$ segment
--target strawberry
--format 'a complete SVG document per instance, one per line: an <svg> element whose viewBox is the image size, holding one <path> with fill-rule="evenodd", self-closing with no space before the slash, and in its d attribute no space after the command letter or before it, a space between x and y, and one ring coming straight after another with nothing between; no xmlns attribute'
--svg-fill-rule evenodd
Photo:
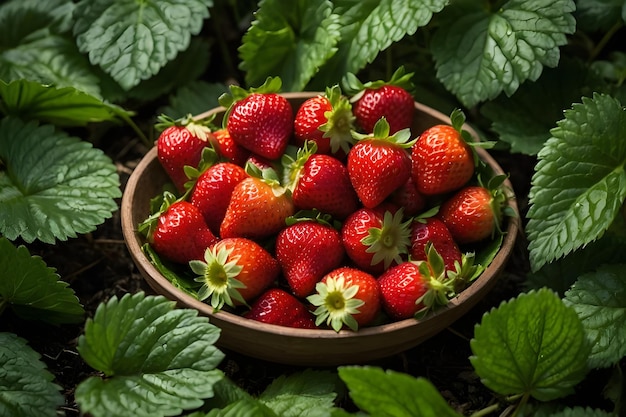
<svg viewBox="0 0 626 417"><path fill-rule="evenodd" d="M203 284L198 291L198 298L202 301L209 299L208 303L216 310L220 310L225 305L233 307L237 305L244 305L261 294L265 290L273 284L280 272L280 266L270 253L254 241L244 238L227 238L219 241L205 251L203 260L191 260L188 265L197 276L194 280Z"/></svg>
<svg viewBox="0 0 626 417"><path fill-rule="evenodd" d="M220 234L221 238L234 237L247 237L253 239L264 239L276 234L285 226L285 219L294 214L294 207L290 197L285 189L280 186L276 172L272 169L259 170L254 164L247 164L246 169L250 177L243 180L237 184L233 190L223 221L220 227Z"/></svg>
<svg viewBox="0 0 626 417"><path fill-rule="evenodd" d="M316 293L306 298L310 303L317 307L313 313L316 317L315 325L319 326L325 323L338 333L345 326L356 332L359 327L368 325L375 319L381 308L380 299L380 294L377 280L371 275L359 269L348 267L340 267L328 273L316 286Z"/></svg>
<svg viewBox="0 0 626 417"><path fill-rule="evenodd" d="M425 249L430 242L443 259L446 270L456 271L455 263L460 263L462 259L462 254L456 242L445 224L438 217L417 217L413 222L411 228L411 237L410 258L413 260L426 260L427 255Z"/></svg>
<svg viewBox="0 0 626 417"><path fill-rule="evenodd" d="M227 129L221 128L214 131L212 137L209 137L209 140L219 154L230 162L243 167L250 155L250 151L242 147L234 142Z"/></svg>
<svg viewBox="0 0 626 417"><path fill-rule="evenodd" d="M312 313L307 308L301 301L286 291L279 288L270 288L261 294L252 305L249 311L244 314L245 318L271 324L288 327L311 329L316 328Z"/></svg>
<svg viewBox="0 0 626 417"><path fill-rule="evenodd" d="M353 104L353 112L356 118L356 122L365 133L373 133L376 122L383 117L387 119L390 126L390 130L392 134L411 127L415 111L415 105L414 100L410 92L414 87L410 80L414 73L406 74L403 67L399 67L388 81L375 81L362 84L353 74L348 73L345 80L346 91L352 95L351 100Z"/></svg>
<svg viewBox="0 0 626 417"><path fill-rule="evenodd" d="M351 105L347 98L343 96L339 85L326 89L325 95L319 95L305 100L297 110L294 121L294 134L296 146L303 147L307 141L314 141L317 146L318 152L324 154L347 154L353 141L351 133L354 127L354 118Z"/></svg>
<svg viewBox="0 0 626 417"><path fill-rule="evenodd" d="M394 320L400 320L409 318L414 316L422 307L418 301L422 298L428 289L426 283L419 270L418 263L407 261L390 268L381 275L378 279L380 289L382 306L384 311Z"/></svg>
<svg viewBox="0 0 626 417"><path fill-rule="evenodd" d="M455 110L451 116L454 125L436 125L423 132L419 137L412 150L412 176L419 191L425 195L433 195L446 193L454 191L466 184L474 174L475 166L475 156L473 151L462 135L461 128L465 119L462 112Z"/></svg>
<svg viewBox="0 0 626 417"><path fill-rule="evenodd" d="M284 168L283 172L284 178L283 183L292 191L292 200L297 210L316 210L330 215L340 220L344 219L359 207L359 201L350 181L347 169L341 161L329 155L315 153L317 146L312 142L308 142L303 148L299 149L295 159L288 155L284 155L282 161Z"/></svg>
<svg viewBox="0 0 626 417"><path fill-rule="evenodd" d="M506 197L498 187L493 190L480 185L464 187L443 203L439 212L438 216L447 227L455 240L460 244L465 244L478 242L493 236L499 228L502 216L502 205Z"/></svg>
<svg viewBox="0 0 626 417"><path fill-rule="evenodd" d="M207 226L199 209L185 200L176 200L172 194L166 192L163 197L163 202L160 209L139 225L139 231L145 234L149 242L157 253L164 258L177 263L187 264L191 260L203 258L205 249L215 243L218 239Z"/></svg>
<svg viewBox="0 0 626 417"><path fill-rule="evenodd" d="M425 197L418 191L411 176L407 181L391 194L389 201L399 207L403 207L405 216L415 216L426 207L427 202Z"/></svg>
<svg viewBox="0 0 626 417"><path fill-rule="evenodd" d="M202 172L197 179L189 201L201 211L208 226L214 233L219 235L220 227L229 204L231 195L236 185L249 176L242 167L229 162L221 162L211 166Z"/></svg>
<svg viewBox="0 0 626 417"><path fill-rule="evenodd" d="M200 162L203 149L208 146L210 138L212 135L210 129L201 122L194 122L190 115L184 118L178 120L174 120L166 116L161 115L156 126L157 129L162 131L157 140L157 157L159 161L179 192L185 192L185 183L189 180L183 167L188 166L196 168Z"/></svg>
<svg viewBox="0 0 626 417"><path fill-rule="evenodd" d="M373 134L368 135L354 134L358 141L351 149L347 158L347 167L351 183L363 205L369 209L377 206L410 178L412 170L410 157L406 149L411 147L415 141L409 141L411 132L407 129L400 131L393 135L389 136L389 125L384 117L376 123Z"/></svg>
<svg viewBox="0 0 626 417"><path fill-rule="evenodd" d="M253 153L271 160L279 159L285 151L293 131L293 110L289 101L283 96L276 94L282 84L280 78L268 77L267 81L261 87L247 90L237 86L230 86L230 94L226 93L219 97L219 103L227 109L224 118L224 125L227 129L234 142Z"/></svg>
<svg viewBox="0 0 626 417"><path fill-rule="evenodd" d="M410 243L410 220L403 223L403 210L399 209L394 213L388 210L383 212L377 209L361 208L349 216L345 221L341 230L341 237L346 253L356 266L367 272L377 275L381 273L393 264L401 263L403 255L407 254Z"/></svg>
<svg viewBox="0 0 626 417"><path fill-rule="evenodd" d="M308 296L314 291L316 285L325 274L340 266L345 253L339 232L329 224L319 219L293 219L291 223L278 234L275 247L276 258L281 265L284 276L293 294L301 298Z"/></svg>

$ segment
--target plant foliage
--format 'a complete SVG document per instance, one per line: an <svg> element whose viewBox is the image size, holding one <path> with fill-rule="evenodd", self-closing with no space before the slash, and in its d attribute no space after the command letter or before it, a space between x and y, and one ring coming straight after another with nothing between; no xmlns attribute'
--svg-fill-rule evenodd
<svg viewBox="0 0 626 417"><path fill-rule="evenodd" d="M82 358L91 366L104 374L106 378L90 377L78 385L75 396L83 411L98 417L111 416L126 416L131 409L134 416L166 416L179 414L182 410L197 408L203 404L202 399L213 396L213 385L223 377L222 371L215 369L225 355L214 346L219 336L220 330L208 322L207 317L199 317L196 310L186 309L175 309L175 303L160 296L145 296L143 292L132 295L128 294L119 299L115 296L105 304L99 306L93 319L87 321L84 334L78 340L78 350Z"/></svg>

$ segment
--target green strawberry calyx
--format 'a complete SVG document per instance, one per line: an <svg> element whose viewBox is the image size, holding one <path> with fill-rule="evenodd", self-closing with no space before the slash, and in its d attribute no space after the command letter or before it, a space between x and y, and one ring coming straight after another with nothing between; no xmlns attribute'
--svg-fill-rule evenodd
<svg viewBox="0 0 626 417"><path fill-rule="evenodd" d="M166 212L169 207L176 202L184 199L181 197L176 197L171 191L164 191L162 194L155 197L150 201L151 209L151 214L138 225L138 232L145 236L151 244L152 238L158 224L158 220L161 215Z"/></svg>
<svg viewBox="0 0 626 417"><path fill-rule="evenodd" d="M282 86L282 81L280 77L270 77L272 76L266 78L265 82L260 87L253 87L246 89L237 85L229 85L229 93L224 93L217 99L220 105L226 109L222 120L222 127L226 127L226 123L234 105L252 94L261 94L280 93Z"/></svg>
<svg viewBox="0 0 626 417"><path fill-rule="evenodd" d="M194 136L203 141L207 142L214 128L212 123L216 115L211 115L207 117L199 119L194 117L190 114L178 119L173 119L172 117L162 114L157 117L157 122L154 127L158 131L162 131L171 126L179 126L184 127Z"/></svg>
<svg viewBox="0 0 626 417"><path fill-rule="evenodd" d="M446 270L444 260L430 241L425 247L426 255L426 261L415 261L418 265L420 273L428 289L421 297L416 300L416 304L423 306L416 313L415 318L420 319L439 306L447 305L449 299L456 295L456 284L458 276L454 274L448 274Z"/></svg>
<svg viewBox="0 0 626 417"><path fill-rule="evenodd" d="M301 210L297 212L293 215L286 218L284 223L288 226L298 223L309 222L315 222L325 226L331 227L337 230L340 230L342 225L340 221L336 220L329 214L320 212L321 211L314 209L309 210Z"/></svg>
<svg viewBox="0 0 626 417"><path fill-rule="evenodd" d="M283 168L283 185L292 192L296 188L299 181L303 174L304 166L311 156L317 152L317 144L313 141L307 141L303 146L297 150L295 157L292 156L287 153L284 154L281 159L281 164Z"/></svg>
<svg viewBox="0 0 626 417"><path fill-rule="evenodd" d="M338 333L344 325L354 331L358 331L358 324L353 316L359 313L358 308L364 305L363 301L355 297L359 289L359 285L348 285L344 277L341 273L338 277L330 277L324 282L318 282L316 285L316 294L310 295L307 299L311 304L317 307L313 313L316 317L315 325L319 326L325 323Z"/></svg>
<svg viewBox="0 0 626 417"><path fill-rule="evenodd" d="M326 88L325 94L331 105L332 111L327 111L324 115L328 121L317 128L324 133L323 137L330 139L330 145L332 154L337 153L340 149L347 153L353 143L352 130L354 129L355 117L352 111L352 106L349 100L343 95L340 86L335 84L332 88Z"/></svg>
<svg viewBox="0 0 626 417"><path fill-rule="evenodd" d="M363 134L353 130L352 133L353 138L357 141L372 140L389 143L404 149L409 149L416 143L418 138L411 139L411 132L409 127L398 131L392 135L390 135L390 127L388 122L385 117L383 117L377 121L371 134Z"/></svg>
<svg viewBox="0 0 626 417"><path fill-rule="evenodd" d="M361 240L362 245L367 246L366 253L374 253L371 263L373 265L383 262L385 270L394 262L398 264L402 262L402 255L407 254L411 243L410 238L411 231L410 226L413 220L413 218L403 222L403 207L393 213L386 211L383 216L382 223L380 228L373 227L368 230L369 234Z"/></svg>
<svg viewBox="0 0 626 417"><path fill-rule="evenodd" d="M355 102L359 100L364 93L366 89L375 90L387 85L392 85L402 88L411 93L414 88L414 84L411 80L414 74L415 73L406 73L405 68L402 66L398 67L389 80L382 80L370 81L363 83L352 73L347 73L343 78L342 82L344 89L351 97L350 101Z"/></svg>
<svg viewBox="0 0 626 417"><path fill-rule="evenodd" d="M259 179L270 187L275 197L280 197L287 193L290 193L290 190L286 187L282 187L278 174L275 169L271 168L261 168L257 165L249 161L245 164L245 171L250 177Z"/></svg>
<svg viewBox="0 0 626 417"><path fill-rule="evenodd" d="M234 307L236 301L244 305L247 304L241 295L238 289L247 287L243 283L236 278L244 268L237 263L240 257L230 257L234 248L229 248L218 245L215 245L211 248L207 248L205 252L204 261L196 260L189 261L189 265L192 271L199 275L193 279L203 285L198 291L198 298L201 302L210 298L209 304L213 307L214 311L219 311L226 305Z"/></svg>

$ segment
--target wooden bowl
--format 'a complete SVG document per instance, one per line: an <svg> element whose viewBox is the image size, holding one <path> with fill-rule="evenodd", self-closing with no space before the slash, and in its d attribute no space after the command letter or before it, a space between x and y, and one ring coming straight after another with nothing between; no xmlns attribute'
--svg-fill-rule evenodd
<svg viewBox="0 0 626 417"><path fill-rule="evenodd" d="M488 268L466 289L451 300L448 305L437 310L422 320L408 319L378 326L361 328L358 332L343 330L338 333L332 330L317 329L313 330L289 328L257 322L225 311L214 313L210 306L175 288L150 262L141 250L144 239L136 230L138 224L149 217L149 200L162 192L162 187L168 179L157 158L156 148L152 148L144 157L131 175L124 191L121 208L121 218L124 237L128 248L140 272L155 292L177 302L180 307L193 308L209 318L212 323L221 329L221 335L217 345L248 356L279 363L304 366L329 366L362 363L390 356L412 348L428 339L447 327L471 309L492 288L510 256L518 231L518 218L507 218L506 231L501 248ZM436 124L450 123L450 119L443 114L419 103L415 103L416 112L411 132L415 135ZM295 111L301 103L316 93L285 93ZM490 155L482 149L477 148L480 158L492 167L497 175L504 172ZM225 108L218 107L197 117L216 115L215 123L220 123ZM515 200L511 199L509 204L517 212ZM466 129L477 138L475 131L466 125ZM509 181L504 184L512 189Z"/></svg>

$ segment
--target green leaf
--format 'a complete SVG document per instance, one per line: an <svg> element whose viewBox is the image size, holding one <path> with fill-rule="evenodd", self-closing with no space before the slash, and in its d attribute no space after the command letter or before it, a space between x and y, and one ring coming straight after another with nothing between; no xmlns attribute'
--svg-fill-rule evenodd
<svg viewBox="0 0 626 417"><path fill-rule="evenodd" d="M607 412L603 410L597 409L593 409L589 407L575 407L573 408L566 408L560 411L556 412L553 411L547 414L538 413L536 417L543 417L541 416L550 417L611 417L615 415L615 414Z"/></svg>
<svg viewBox="0 0 626 417"><path fill-rule="evenodd" d="M7 84L0 79L0 110L6 114L16 116L25 119L38 120L60 126L83 126L91 122L118 121L121 115L132 116L120 107L105 103L100 99L71 87L60 88L48 85L43 85L37 82L20 79Z"/></svg>
<svg viewBox="0 0 626 417"><path fill-rule="evenodd" d="M52 125L38 125L34 122L26 123L16 118L8 117L0 120L0 232L11 241L19 237L30 243L36 239L53 244L56 239L62 240L92 231L117 209L115 198L120 197L119 178L114 164L101 150L93 148L90 143L54 130Z"/></svg>
<svg viewBox="0 0 626 417"><path fill-rule="evenodd" d="M590 368L603 367L608 367L620 361L626 354L626 264L604 265L595 272L583 274L565 295L564 302L574 308L582 322L583 327L592 347L588 363Z"/></svg>
<svg viewBox="0 0 626 417"><path fill-rule="evenodd" d="M155 1L125 2L113 0L81 0L76 7L74 32L80 52L87 53L92 64L98 65L118 82L123 89L127 90L158 73L161 68L170 61L174 60L179 52L188 48L191 36L199 33L203 25L204 19L209 17L209 9L213 4L213 0Z"/></svg>
<svg viewBox="0 0 626 417"><path fill-rule="evenodd" d="M531 266L534 272L545 264L561 257L601 237L617 215L626 195L626 174L624 168L626 161L626 111L618 101L606 95L594 94L593 99L583 97L582 104L574 104L571 110L565 110L565 116L551 132L552 136L538 155L539 160L536 166L529 195L530 208L527 214L528 221L527 228Z"/></svg>
<svg viewBox="0 0 626 417"><path fill-rule="evenodd" d="M575 15L579 29L589 32L602 31L608 31L614 25L624 23L624 10L626 10L626 3L622 0L576 0L577 8Z"/></svg>
<svg viewBox="0 0 626 417"><path fill-rule="evenodd" d="M8 305L22 318L33 320L39 320L54 324L83 322L84 311L73 291L66 282L60 280L54 269L47 267L39 256L31 256L27 248L23 246L16 247L4 237L0 237L0 312Z"/></svg>
<svg viewBox="0 0 626 417"><path fill-rule="evenodd" d="M492 121L492 129L499 135L499 139L510 144L510 152L536 155L550 136L550 130L563 115L563 109L567 108L574 102L579 101L581 96L590 95L595 91L605 91L606 87L599 78L580 61L571 59L562 59L558 67L547 69L535 83L524 83L512 97L500 96L481 107L481 112ZM543 100L542 97L550 97L550 100Z"/></svg>
<svg viewBox="0 0 626 417"><path fill-rule="evenodd" d="M202 113L219 106L218 100L219 96L229 91L227 85L216 83L208 83L204 81L195 81L178 89L174 95L169 98L169 105L159 111L160 114L165 114L174 119L179 119L189 114L196 115Z"/></svg>
<svg viewBox="0 0 626 417"><path fill-rule="evenodd" d="M75 395L82 411L96 416L127 416L130 409L136 417L151 417L177 415L183 410L196 408L202 405L202 399L213 396L213 385L222 378L222 372L216 369L224 356L214 345L219 336L220 329L208 323L208 318L199 316L196 309L175 309L175 303L160 296L146 296L141 292L133 295L127 294L120 299L113 297L105 304L99 305L93 319L88 320L85 327L85 334L80 336L77 348L81 356L89 365L105 374L108 378L90 377L78 385Z"/></svg>
<svg viewBox="0 0 626 417"><path fill-rule="evenodd" d="M279 377L260 395L259 400L276 414L282 417L319 417L328 416L334 404L338 382L336 374L323 371L306 370L287 376L283 375Z"/></svg>
<svg viewBox="0 0 626 417"><path fill-rule="evenodd" d="M409 375L389 370L385 371L379 368L367 366L361 367L349 366L338 368L339 376L347 385L350 397L359 408L373 416L406 417L420 416L425 417L460 417L448 404L430 381L424 378L415 378Z"/></svg>
<svg viewBox="0 0 626 417"><path fill-rule="evenodd" d="M344 0L339 0L335 2L335 13L339 15L340 37L337 47L338 51L320 70L316 78L317 84L325 86L337 84L346 73L357 73L369 63L373 62L380 52L402 39L407 35L413 35L419 28L427 25L435 13L440 12L449 2L445 0L366 0L362 1Z"/></svg>
<svg viewBox="0 0 626 417"><path fill-rule="evenodd" d="M448 8L451 12L445 16L433 38L431 47L437 68L437 78L468 107L497 96L503 91L510 96L527 80L538 80L544 66L557 67L560 55L558 47L567 43L566 35L575 32L575 21L572 15L575 5L573 0L509 0L496 10L485 10L480 2L473 2L470 10L462 7Z"/></svg>
<svg viewBox="0 0 626 417"><path fill-rule="evenodd" d="M590 351L581 322L573 309L566 306L555 293L547 289L522 294L485 314L475 329L475 335L470 344L473 354L470 360L484 385L501 395L522 395L531 396L541 401L547 401L562 397L572 392L572 388L585 377L587 370L586 361Z"/></svg>
<svg viewBox="0 0 626 417"><path fill-rule="evenodd" d="M249 86L261 85L268 76L276 76L281 79L285 91L301 91L319 68L336 50L335 46L339 36L338 16L332 13L332 3L327 0L296 0L287 2L278 0L261 0L255 15L255 19L244 36L239 51L241 62L239 68L246 72L245 79Z"/></svg>
<svg viewBox="0 0 626 417"><path fill-rule="evenodd" d="M54 377L46 368L45 363L40 360L40 355L27 345L26 341L11 333L0 333L0 415L15 417L30 417L34 416L47 417L57 417L56 409L64 403L64 399L60 392L61 387L52 382Z"/></svg>
<svg viewBox="0 0 626 417"><path fill-rule="evenodd" d="M283 417L276 414L270 409L260 402L253 399L242 399L233 403L222 409L213 409L210 413L204 414L193 415L190 417Z"/></svg>

